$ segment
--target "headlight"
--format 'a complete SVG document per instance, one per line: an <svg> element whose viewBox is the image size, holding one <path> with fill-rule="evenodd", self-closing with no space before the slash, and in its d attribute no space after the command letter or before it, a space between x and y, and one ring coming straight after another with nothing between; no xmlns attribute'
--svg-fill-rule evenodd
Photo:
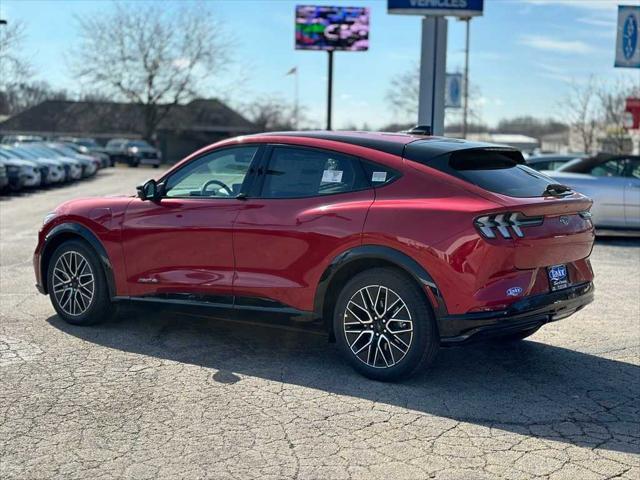
<svg viewBox="0 0 640 480"><path fill-rule="evenodd" d="M43 226L52 221L58 215L54 212L50 212L44 217L43 222Z"/></svg>

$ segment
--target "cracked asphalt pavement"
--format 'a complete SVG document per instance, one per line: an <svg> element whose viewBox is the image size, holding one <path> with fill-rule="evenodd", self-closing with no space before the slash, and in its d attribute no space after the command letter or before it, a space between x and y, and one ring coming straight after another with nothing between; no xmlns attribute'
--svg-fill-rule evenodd
<svg viewBox="0 0 640 480"><path fill-rule="evenodd" d="M334 346L320 335L209 319L156 309L125 309L115 321L95 327L73 327L59 320L47 298L35 292L31 258L42 217L57 204L72 197L134 192L134 185L158 172L146 169L115 168L100 172L97 178L76 185L0 198L0 477L4 479L200 478L315 479L486 479L501 478L590 479L640 479L640 240L598 240L592 256L596 276L596 302L572 317L547 326L519 345L506 347L491 345L443 349L430 372L400 384L377 383L358 376L340 359Z"/></svg>

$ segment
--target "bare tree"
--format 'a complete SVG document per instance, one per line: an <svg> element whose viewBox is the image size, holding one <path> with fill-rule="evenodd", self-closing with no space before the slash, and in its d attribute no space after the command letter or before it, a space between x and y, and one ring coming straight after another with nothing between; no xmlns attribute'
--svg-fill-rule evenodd
<svg viewBox="0 0 640 480"><path fill-rule="evenodd" d="M36 81L32 82L24 82L8 84L0 94L2 101L4 111L10 115L14 115L39 104L47 100L65 100L69 99L69 93L65 90L57 90L52 88L47 82L41 81Z"/></svg>
<svg viewBox="0 0 640 480"><path fill-rule="evenodd" d="M387 91L385 98L394 113L402 119L402 124L406 120L412 121L414 126L418 115L419 95L420 71L419 65L415 65L408 70L404 72L397 77L392 79L390 87ZM470 82L469 95L469 110L468 112L470 123L482 124L481 112L479 99L481 98L479 89ZM447 113L448 117L446 120L454 119L463 113L459 108L459 113L450 108Z"/></svg>
<svg viewBox="0 0 640 480"><path fill-rule="evenodd" d="M268 96L256 100L242 107L248 114L249 119L262 131L284 131L296 129L296 115L295 108L280 98L275 96ZM303 115L299 108L298 116L301 121L304 121Z"/></svg>
<svg viewBox="0 0 640 480"><path fill-rule="evenodd" d="M569 92L560 105L565 120L578 135L580 144L580 149L586 153L592 153L596 147L597 133L600 127L599 123L599 113L596 82L591 76L586 83L572 82Z"/></svg>
<svg viewBox="0 0 640 480"><path fill-rule="evenodd" d="M72 53L72 70L81 79L104 94L141 105L143 113L143 137L153 141L158 126L176 104L185 102L198 96L200 88L228 63L227 52L229 46L220 23L215 18L205 3L184 4L176 12L159 3L127 4L115 4L112 11L105 14L96 15L92 14L77 18L80 35L80 44Z"/></svg>
<svg viewBox="0 0 640 480"><path fill-rule="evenodd" d="M605 127L607 136L606 141L608 148L612 150L611 153L624 153L627 146L630 142L630 138L626 129L624 120L625 116L625 103L627 97L636 97L640 96L640 85L628 79L626 80L620 80L610 85L602 84L597 91L597 95L602 121Z"/></svg>
<svg viewBox="0 0 640 480"><path fill-rule="evenodd" d="M414 66L392 79L390 86L385 97L392 110L402 118L412 120L416 119L418 114L419 94L419 85L420 73L419 64Z"/></svg>
<svg viewBox="0 0 640 480"><path fill-rule="evenodd" d="M0 26L0 88L5 89L9 85L23 81L31 72L31 67L28 61L23 54L24 50L23 45L25 38L25 27L23 23L19 21L13 21L10 23Z"/></svg>

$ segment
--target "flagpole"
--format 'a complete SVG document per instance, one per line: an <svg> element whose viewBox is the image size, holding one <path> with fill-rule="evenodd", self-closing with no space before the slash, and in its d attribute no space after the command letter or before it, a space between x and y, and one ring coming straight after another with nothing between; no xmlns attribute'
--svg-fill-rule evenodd
<svg viewBox="0 0 640 480"><path fill-rule="evenodd" d="M298 130L299 128L299 73L298 68L296 65L295 78L295 93L294 91L295 96L294 113L295 125L295 129Z"/></svg>

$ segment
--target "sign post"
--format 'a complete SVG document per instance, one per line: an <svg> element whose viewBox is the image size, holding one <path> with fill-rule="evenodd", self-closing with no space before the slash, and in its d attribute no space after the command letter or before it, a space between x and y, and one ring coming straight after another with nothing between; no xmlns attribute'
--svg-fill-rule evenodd
<svg viewBox="0 0 640 480"><path fill-rule="evenodd" d="M618 8L618 19L615 62L615 67L628 68L640 68L640 6L630 6L620 5Z"/></svg>
<svg viewBox="0 0 640 480"><path fill-rule="evenodd" d="M447 35L447 21L446 16L453 16L461 18L467 18L483 15L483 0L388 0L388 14L417 15L423 16L421 54L418 119L418 124L430 126L434 135L444 135L444 127Z"/></svg>
<svg viewBox="0 0 640 480"><path fill-rule="evenodd" d="M443 135L444 129L446 66L447 22L446 18L429 16L422 19L422 44L420 68L420 75L418 121L418 125L431 125L432 135Z"/></svg>

